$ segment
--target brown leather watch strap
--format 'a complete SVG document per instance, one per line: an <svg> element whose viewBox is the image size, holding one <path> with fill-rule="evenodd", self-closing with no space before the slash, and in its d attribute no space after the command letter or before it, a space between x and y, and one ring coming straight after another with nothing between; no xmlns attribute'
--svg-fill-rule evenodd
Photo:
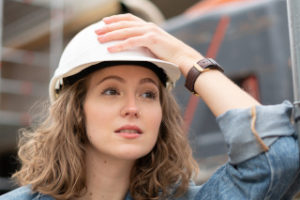
<svg viewBox="0 0 300 200"><path fill-rule="evenodd" d="M200 74L206 71L213 69L220 70L218 71L224 72L224 71L220 65L214 60L210 58L205 58L194 64L194 65L189 71L186 78L185 87L192 92L192 93L197 94L194 89L194 86L196 81Z"/></svg>
<svg viewBox="0 0 300 200"><path fill-rule="evenodd" d="M201 72L197 69L196 68L194 65L189 71L185 82L185 87L193 93L195 94L194 87L194 83L195 85L196 80L200 74Z"/></svg>

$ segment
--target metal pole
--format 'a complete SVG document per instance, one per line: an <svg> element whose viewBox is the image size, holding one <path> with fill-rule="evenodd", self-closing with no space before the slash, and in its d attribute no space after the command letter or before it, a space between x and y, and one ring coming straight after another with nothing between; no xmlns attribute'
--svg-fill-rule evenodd
<svg viewBox="0 0 300 200"><path fill-rule="evenodd" d="M287 5L288 21L289 27L290 47L291 53L292 69L293 81L294 101L294 114L295 126L298 137L299 150L300 148L300 1L298 0L287 0Z"/></svg>

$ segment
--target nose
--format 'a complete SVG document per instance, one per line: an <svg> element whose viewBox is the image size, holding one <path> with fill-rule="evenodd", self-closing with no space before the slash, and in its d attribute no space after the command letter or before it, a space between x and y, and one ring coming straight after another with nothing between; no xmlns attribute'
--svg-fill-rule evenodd
<svg viewBox="0 0 300 200"><path fill-rule="evenodd" d="M121 115L124 117L134 117L138 118L140 116L140 112L137 104L135 96L131 96L127 98L123 107L121 111Z"/></svg>

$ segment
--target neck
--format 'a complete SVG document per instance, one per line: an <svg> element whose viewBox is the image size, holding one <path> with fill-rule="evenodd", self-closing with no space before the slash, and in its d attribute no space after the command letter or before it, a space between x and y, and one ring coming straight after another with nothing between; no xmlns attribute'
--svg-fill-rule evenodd
<svg viewBox="0 0 300 200"><path fill-rule="evenodd" d="M134 161L123 160L112 158L103 154L99 155L99 151L88 149L86 155L86 181L87 191L84 196L81 197L77 200L123 200L128 192L130 177L130 173L134 163Z"/></svg>

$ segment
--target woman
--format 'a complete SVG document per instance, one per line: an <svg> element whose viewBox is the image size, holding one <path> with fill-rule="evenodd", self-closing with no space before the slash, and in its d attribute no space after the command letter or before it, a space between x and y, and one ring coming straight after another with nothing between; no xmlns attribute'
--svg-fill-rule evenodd
<svg viewBox="0 0 300 200"><path fill-rule="evenodd" d="M63 53L59 66L50 83L50 94L51 104L48 118L36 130L25 132L20 143L19 156L23 166L13 177L23 186L3 196L0 200L11 199L166 199L290 199L297 189L295 185L299 171L299 153L294 131L290 122L291 104L287 102L272 106L263 106L229 80L222 72L222 68L212 60L204 58L201 54L170 35L155 25L144 21L130 14L124 14L104 18L102 22L88 27L75 36ZM191 150L183 133L183 124L178 107L169 90L179 77L179 69L186 78L186 88L200 96L215 115L229 147L229 161L223 166L202 186L196 186L190 180L196 176L197 166L191 155Z"/></svg>

